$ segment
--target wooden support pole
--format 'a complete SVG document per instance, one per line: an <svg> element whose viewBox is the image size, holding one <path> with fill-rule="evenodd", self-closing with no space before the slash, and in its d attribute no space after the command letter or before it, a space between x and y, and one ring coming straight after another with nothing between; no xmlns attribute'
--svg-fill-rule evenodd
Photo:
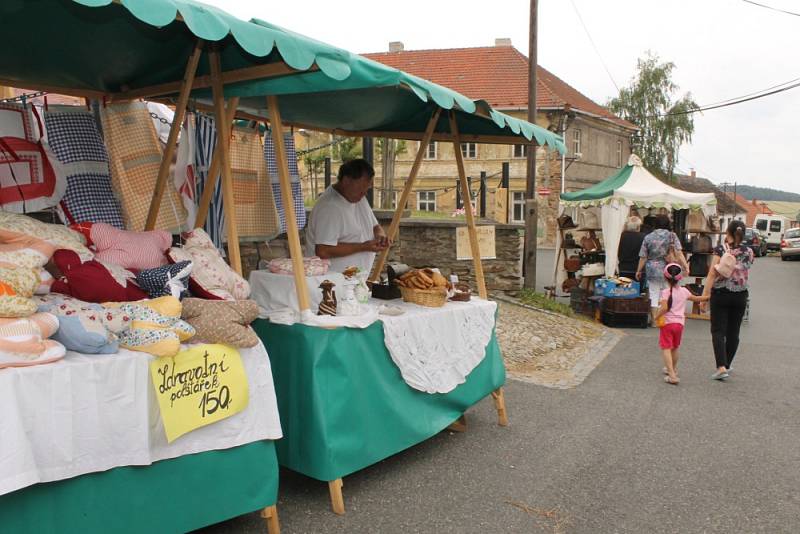
<svg viewBox="0 0 800 534"><path fill-rule="evenodd" d="M503 427L508 426L508 419L505 402L503 389L501 387L491 393L498 415L498 425Z"/></svg>
<svg viewBox="0 0 800 534"><path fill-rule="evenodd" d="M159 169L154 191L145 226L145 230L153 230L156 224L169 172L186 109L203 46L203 41L198 39L192 54L188 60L168 138Z"/></svg>
<svg viewBox="0 0 800 534"><path fill-rule="evenodd" d="M342 492L343 482L341 478L328 482L332 508L333 512L339 515L344 515L345 511L343 496Z"/></svg>
<svg viewBox="0 0 800 534"><path fill-rule="evenodd" d="M294 204L284 139L284 131L277 96L271 95L266 98L270 117L270 123L275 151L276 160L280 184L281 196L284 208L287 234L294 275L299 308L301 313L310 309L309 295L303 262L303 255L299 237L299 231L294 210Z"/></svg>
<svg viewBox="0 0 800 534"><path fill-rule="evenodd" d="M280 526L278 517L277 506L273 505L264 508L261 512L261 517L265 519L267 527L268 534L280 534Z"/></svg>
<svg viewBox="0 0 800 534"><path fill-rule="evenodd" d="M478 288L479 296L484 299L488 297L487 293L480 253L478 240L471 200L471 196L467 180L461 151L460 142L455 112L451 110L449 118L450 124L450 129L453 139L454 149L461 187L465 201L464 206L466 217L471 251L476 281Z"/></svg>
<svg viewBox="0 0 800 534"><path fill-rule="evenodd" d="M467 428L467 424L465 414L462 414L458 419L449 425L446 429L448 431L461 433L466 432Z"/></svg>
<svg viewBox="0 0 800 534"><path fill-rule="evenodd" d="M391 222L387 232L387 237L392 242L396 237L402 215L413 187L414 182L419 171L427 147L432 137L442 109L437 107L432 116L426 128L413 164L408 177L406 180L403 191L399 199ZM388 248L380 253L374 267L369 279L372 281L378 281L382 270L388 257L389 250Z"/></svg>
<svg viewBox="0 0 800 534"><path fill-rule="evenodd" d="M200 228L204 226L213 196L216 188L219 175L221 158L220 151L220 144L219 129L217 136L218 140L215 146L207 173L203 191L198 207L198 211L195 220L195 228ZM232 97L228 102L226 109L225 116L226 123L230 125L233 120L239 101L239 97Z"/></svg>
<svg viewBox="0 0 800 534"><path fill-rule="evenodd" d="M222 187L223 201L228 242L227 247L230 265L238 274L242 274L241 258L239 246L232 173L231 169L229 140L230 132L230 125L226 120L223 84L221 76L221 66L219 52L216 48L209 52L209 60L212 79L212 88L215 111L215 119L220 150L220 161L222 177Z"/></svg>

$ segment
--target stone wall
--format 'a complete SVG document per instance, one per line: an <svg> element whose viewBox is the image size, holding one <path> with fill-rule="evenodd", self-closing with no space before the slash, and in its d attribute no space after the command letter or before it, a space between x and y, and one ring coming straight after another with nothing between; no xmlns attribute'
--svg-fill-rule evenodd
<svg viewBox="0 0 800 534"><path fill-rule="evenodd" d="M456 260L456 227L466 226L465 222L412 219L406 219L401 222L400 237L391 250L389 261L398 261L413 267L437 267L447 276L457 274L460 280L470 283L475 288L475 283L472 260ZM491 291L514 291L522 288L522 225L495 225L496 259L484 260L483 265L487 288Z"/></svg>

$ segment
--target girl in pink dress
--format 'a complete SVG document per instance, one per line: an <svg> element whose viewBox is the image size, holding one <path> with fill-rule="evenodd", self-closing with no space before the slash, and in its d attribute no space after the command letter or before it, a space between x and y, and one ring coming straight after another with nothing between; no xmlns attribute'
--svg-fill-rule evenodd
<svg viewBox="0 0 800 534"><path fill-rule="evenodd" d="M681 266L675 263L671 263L665 266L663 273L668 287L662 290L660 297L660 306L656 314L656 323L660 328L659 344L662 351L662 356L664 363L665 382L676 385L680 382L677 374L677 365L679 357L679 352L685 320L686 301L699 302L705 302L709 297L697 296L693 295L689 290L678 284L683 277L683 270Z"/></svg>

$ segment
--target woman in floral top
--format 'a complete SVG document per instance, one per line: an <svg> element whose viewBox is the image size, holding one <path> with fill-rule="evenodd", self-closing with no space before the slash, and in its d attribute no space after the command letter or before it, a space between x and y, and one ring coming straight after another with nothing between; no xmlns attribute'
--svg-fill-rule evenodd
<svg viewBox="0 0 800 534"><path fill-rule="evenodd" d="M745 233L745 225L742 221L734 220L729 225L726 232L725 243L715 249L711 267L705 282L704 295L710 295L711 319L711 334L717 370L710 378L717 380L723 380L729 377L730 368L738 347L740 328L746 310L748 298L748 278L754 255L750 248L742 244ZM736 260L736 266L729 277L723 277L716 268L725 252L730 252Z"/></svg>
<svg viewBox="0 0 800 534"><path fill-rule="evenodd" d="M682 252L682 248L679 240L675 233L671 231L669 218L665 215L660 215L655 218L655 230L646 235L642 243L639 254L639 262L636 273L637 280L641 280L643 272L646 276L647 284L651 302L651 308L654 314L660 305L660 297L662 290L667 288L663 273L668 262L667 257L672 247L684 272L688 272L688 266Z"/></svg>

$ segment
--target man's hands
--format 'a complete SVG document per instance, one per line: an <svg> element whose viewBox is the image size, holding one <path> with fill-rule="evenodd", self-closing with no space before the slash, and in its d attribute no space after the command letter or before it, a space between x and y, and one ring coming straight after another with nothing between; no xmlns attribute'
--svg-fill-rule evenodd
<svg viewBox="0 0 800 534"><path fill-rule="evenodd" d="M387 238L384 235L382 240L378 238L367 241L361 244L362 247L362 251L369 252L381 252L389 247L389 243Z"/></svg>

